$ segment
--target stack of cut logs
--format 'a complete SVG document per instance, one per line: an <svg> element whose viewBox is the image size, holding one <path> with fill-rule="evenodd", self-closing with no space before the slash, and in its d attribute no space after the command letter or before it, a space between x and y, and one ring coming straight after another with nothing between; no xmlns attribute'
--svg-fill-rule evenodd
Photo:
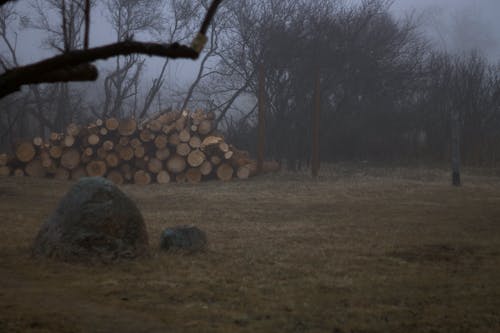
<svg viewBox="0 0 500 333"><path fill-rule="evenodd" d="M76 179L87 176L104 176L117 184L130 183L141 184L179 182L197 183L205 179L216 178L227 182L234 178L245 179L256 173L256 162L250 159L247 152L238 150L225 142L222 136L213 132L213 114L199 110L195 112L166 112L141 122L131 119L120 120L113 118L98 120L86 127L70 124L64 133L52 133L47 140L37 137L31 140L18 143L14 150L14 156L10 157L5 154L0 154L0 176L13 175L17 176L50 177L61 180ZM278 163L267 163L265 167L269 172L279 169Z"/></svg>

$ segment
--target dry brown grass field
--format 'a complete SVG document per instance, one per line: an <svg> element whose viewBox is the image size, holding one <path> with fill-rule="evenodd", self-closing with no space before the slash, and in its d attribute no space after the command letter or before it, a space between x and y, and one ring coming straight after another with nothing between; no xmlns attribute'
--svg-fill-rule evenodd
<svg viewBox="0 0 500 333"><path fill-rule="evenodd" d="M463 177L464 187L450 187L448 172L424 169L339 168L315 181L305 175L287 174L271 175L227 183L209 182L198 185L174 184L143 187L128 185L121 188L138 203L147 224L152 252L151 258L106 265L70 264L30 258L30 246L42 222L52 211L71 183L44 179L0 178L0 332L332 332L500 332L500 178L474 170L467 171ZM167 226L193 224L206 231L209 241L208 250L199 254L163 253L158 250L160 232Z"/></svg>

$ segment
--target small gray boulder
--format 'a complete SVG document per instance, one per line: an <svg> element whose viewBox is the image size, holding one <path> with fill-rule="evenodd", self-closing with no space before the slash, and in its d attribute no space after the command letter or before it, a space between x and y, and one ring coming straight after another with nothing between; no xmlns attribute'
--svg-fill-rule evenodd
<svg viewBox="0 0 500 333"><path fill-rule="evenodd" d="M161 236L160 243L161 249L166 250L185 250L189 252L194 252L202 250L206 247L207 241L206 235L203 231L196 227L192 226L177 226L179 227L168 228L164 230Z"/></svg>
<svg viewBox="0 0 500 333"><path fill-rule="evenodd" d="M66 261L90 261L96 259L100 261L107 262L123 258L131 258L147 256L149 252L148 237L145 225L141 214L135 203L111 182L101 177L93 177L89 178L83 178L70 189L60 202L56 210L52 215L43 225L34 241L33 252L35 256L51 257Z"/></svg>

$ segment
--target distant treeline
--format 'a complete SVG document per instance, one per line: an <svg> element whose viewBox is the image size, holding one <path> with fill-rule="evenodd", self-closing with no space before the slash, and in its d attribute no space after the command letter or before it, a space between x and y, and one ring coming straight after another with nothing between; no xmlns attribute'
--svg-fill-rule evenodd
<svg viewBox="0 0 500 333"><path fill-rule="evenodd" d="M261 10L250 11L256 15L248 22L261 22L252 27L254 39L248 39L248 53L244 58L255 69L262 58L266 73L267 153L270 157L286 160L292 169L310 161L311 147L311 116L314 105L314 90L317 71L321 80L321 160L326 161L353 160L412 162L445 162L450 161L451 119L454 112L459 116L462 160L468 165L493 165L500 159L500 67L488 63L478 51L462 55L453 55L434 50L419 33L418 25L410 19L398 20L390 14L386 3L379 1L368 1L357 7L345 8L329 1L305 2L295 5L285 1L276 6L260 5ZM255 147L256 123L244 119L230 123L228 140L250 149Z"/></svg>

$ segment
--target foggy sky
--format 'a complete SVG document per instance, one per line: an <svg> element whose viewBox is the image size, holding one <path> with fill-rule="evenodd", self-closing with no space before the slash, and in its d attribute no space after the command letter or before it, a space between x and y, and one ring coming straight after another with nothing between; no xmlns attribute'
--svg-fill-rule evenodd
<svg viewBox="0 0 500 333"><path fill-rule="evenodd" d="M431 39L434 46L447 51L460 53L475 48L479 48L489 60L496 63L500 62L500 0L395 0L392 9L393 13L399 17L412 14L422 25L422 32ZM21 32L18 37L18 47L22 63L29 63L51 55L49 51L40 49L42 36L39 32L31 31ZM166 84L180 86L191 81L200 63L187 60L176 60L170 68L169 80ZM113 41L113 34L107 25L106 20L98 11L94 11L92 18L91 35L91 46L101 45ZM152 76L156 68L161 65L162 59L152 59L147 61L147 73ZM27 6L22 2L18 2L20 10L26 10ZM0 43L0 53L6 48Z"/></svg>

